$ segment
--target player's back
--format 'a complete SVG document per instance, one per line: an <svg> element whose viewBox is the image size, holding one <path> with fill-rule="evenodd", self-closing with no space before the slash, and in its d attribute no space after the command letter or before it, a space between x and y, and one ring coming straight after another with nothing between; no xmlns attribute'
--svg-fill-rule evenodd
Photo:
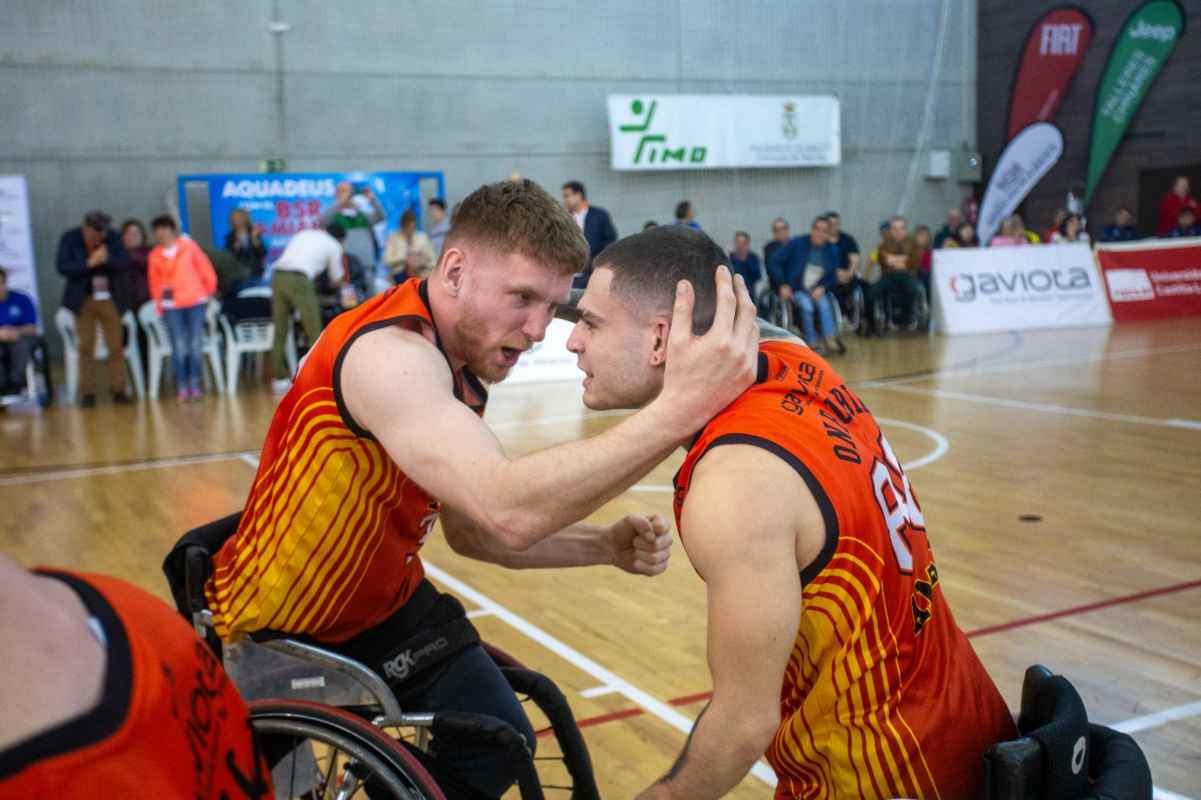
<svg viewBox="0 0 1201 800"><path fill-rule="evenodd" d="M695 464L711 447L738 443L762 447L796 468L822 510L827 539L817 559L802 570L802 616L781 692L781 724L766 756L780 777L780 797L972 797L981 778L981 755L990 744L1017 735L1007 708L950 612L928 544L922 509L892 448L867 408L825 361L800 344L767 341L761 345L758 382L708 424L691 447L676 480L676 511L678 519Z"/></svg>

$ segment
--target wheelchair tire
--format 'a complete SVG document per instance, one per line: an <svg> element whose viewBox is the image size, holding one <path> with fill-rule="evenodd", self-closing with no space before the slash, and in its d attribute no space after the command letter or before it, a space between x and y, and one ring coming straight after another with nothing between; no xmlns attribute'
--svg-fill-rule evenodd
<svg viewBox="0 0 1201 800"><path fill-rule="evenodd" d="M318 761L328 759L324 773L318 768L316 779L324 778L322 786L313 786L309 780L282 796L280 786L276 785L276 796L315 798L336 797L370 798L391 797L400 800L446 800L445 796L428 772L405 746L368 722L336 707L304 701L263 700L250 703L250 723L263 753L289 753L307 741L328 750ZM333 784L349 774L354 783L340 787L344 794ZM368 780L372 783L370 796L362 785Z"/></svg>

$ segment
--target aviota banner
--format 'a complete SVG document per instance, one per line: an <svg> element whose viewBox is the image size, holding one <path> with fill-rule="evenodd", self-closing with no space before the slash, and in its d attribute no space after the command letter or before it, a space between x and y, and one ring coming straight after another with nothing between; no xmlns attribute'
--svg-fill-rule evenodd
<svg viewBox="0 0 1201 800"><path fill-rule="evenodd" d="M1028 35L1013 83L1010 100L1007 140L1011 139L1032 123L1052 120L1069 88L1094 35L1094 22L1087 12L1074 5L1063 5L1050 10L1037 19Z"/></svg>
<svg viewBox="0 0 1201 800"><path fill-rule="evenodd" d="M1149 0L1130 14L1116 39L1105 67L1096 94L1090 139L1086 180L1085 203L1091 199L1130 122L1185 29L1185 12L1176 0Z"/></svg>

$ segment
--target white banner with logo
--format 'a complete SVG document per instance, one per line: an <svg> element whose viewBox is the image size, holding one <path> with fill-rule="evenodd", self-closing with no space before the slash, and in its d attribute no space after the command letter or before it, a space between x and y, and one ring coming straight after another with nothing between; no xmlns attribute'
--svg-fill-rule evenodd
<svg viewBox="0 0 1201 800"><path fill-rule="evenodd" d="M1085 243L1074 244L979 248L941 249L934 252L932 283L935 312L939 330L947 334L978 333L1010 330L1111 325L1113 319L1091 248Z"/></svg>
<svg viewBox="0 0 1201 800"><path fill-rule="evenodd" d="M756 168L814 166L835 166L841 163L840 106L836 96L771 95L643 95L608 95L608 112L611 147L611 165L614 170L669 170L747 167Z"/></svg>
<svg viewBox="0 0 1201 800"><path fill-rule="evenodd" d="M1060 130L1050 123L1038 122L1026 127L1011 140L1001 155L991 176L980 206L977 227L978 240L986 245L998 230L1004 218L1012 214L1021 202L1060 158L1065 146Z"/></svg>
<svg viewBox="0 0 1201 800"><path fill-rule="evenodd" d="M0 265L7 273L8 288L31 295L36 307L40 309L37 288L26 180L23 175L0 175ZM39 309L39 326L42 321Z"/></svg>
<svg viewBox="0 0 1201 800"><path fill-rule="evenodd" d="M544 339L522 355L501 385L554 381L583 381L584 373L577 367L577 357L566 349L566 343L574 326L569 322L559 319L553 319L549 325Z"/></svg>

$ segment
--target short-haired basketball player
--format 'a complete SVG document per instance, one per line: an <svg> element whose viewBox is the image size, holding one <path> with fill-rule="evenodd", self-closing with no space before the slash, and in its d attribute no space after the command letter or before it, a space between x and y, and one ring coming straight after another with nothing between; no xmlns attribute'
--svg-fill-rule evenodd
<svg viewBox="0 0 1201 800"><path fill-rule="evenodd" d="M660 399L598 436L515 458L507 457L483 419L487 383L503 379L524 351L539 341L588 256L587 245L572 217L549 194L527 179L484 185L459 204L437 266L427 279L412 279L334 318L313 346L274 415L238 531L214 557L215 573L205 588L218 634L231 641L266 629L307 636L368 664L392 683L402 707L410 711L460 710L487 714L510 723L534 746L533 730L503 677L483 651L458 602L437 592L425 579L418 551L439 518L451 546L461 554L512 567L554 567L611 563L633 573L661 572L671 544L666 524L657 518L629 517L609 527L576 524L645 474L753 381L757 340L753 305L743 284L723 270L718 279L716 323L705 337L676 336ZM496 798L515 778L505 755L485 746L436 748L439 762L430 769ZM681 314L691 313L691 295L684 296Z"/></svg>
<svg viewBox="0 0 1201 800"><path fill-rule="evenodd" d="M5 645L0 663L0 797L75 800L86 798L273 798L269 772L255 745L246 707L216 657L173 608L139 588L113 577L51 570L30 572L0 555L0 639Z"/></svg>
<svg viewBox="0 0 1201 800"><path fill-rule="evenodd" d="M708 656L714 692L676 763L642 798L716 798L729 791L764 753L779 777L778 798L974 798L982 778L982 754L992 743L1017 736L1015 726L999 693L950 613L930 550L920 505L888 440L871 414L828 363L798 340L761 342L756 383L713 418L692 441L674 484L679 537L708 591ZM688 281L696 290L692 332L704 332L713 320L714 264L723 251L704 234L677 226L656 228L621 240L600 254L577 310L581 318L567 343L586 375L584 403L593 409L643 407L659 398L672 356L669 350L677 282Z"/></svg>

